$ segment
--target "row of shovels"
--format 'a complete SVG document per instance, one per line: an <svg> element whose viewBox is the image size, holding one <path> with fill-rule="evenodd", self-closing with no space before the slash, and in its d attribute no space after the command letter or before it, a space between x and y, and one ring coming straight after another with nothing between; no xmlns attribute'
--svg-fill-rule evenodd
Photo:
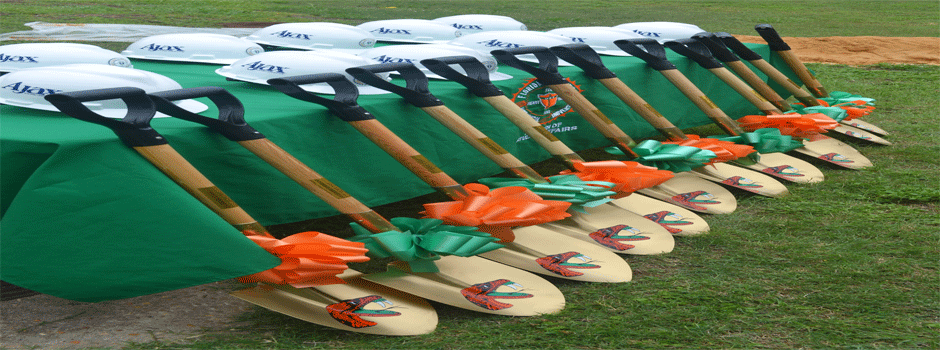
<svg viewBox="0 0 940 350"><path fill-rule="evenodd" d="M675 246L674 236L692 236L708 232L709 226L699 214L728 214L736 209L736 198L725 186L775 198L788 193L781 181L808 183L823 181L823 173L812 164L784 153L798 153L849 169L867 168L873 164L854 148L820 133L828 130L874 142L881 129L855 119L840 122L814 114L812 107L858 110L866 104L822 100L826 92L785 47L771 27L763 25L758 30L810 88L810 95L729 34L711 33L663 44L711 71L766 115L732 120L666 59L664 46L650 39L622 40L615 44L662 74L728 135L707 138L683 133L604 66L596 52L582 44L497 50L492 53L502 63L529 73L568 103L614 146L614 152L628 159L587 162L543 127L489 81L487 68L472 56L427 59L421 63L436 74L465 86L569 168L548 178L526 165L446 106L429 91L428 78L411 63L369 65L346 70L360 81L396 94L443 125L516 178L487 178L462 186L377 120L375 116L357 103L358 92L354 84L337 72L272 79L267 83L290 97L322 105L369 139L430 186L453 199L448 202L424 204L423 218L384 218L286 152L245 122L244 109L238 98L215 86L150 93L132 87L50 94L47 99L67 115L111 128L121 139L230 224L284 262L279 267L240 279L254 284L232 295L268 309L327 327L370 334L397 335L427 334L436 328L438 316L427 300L479 312L511 316L530 316L560 312L566 303L562 292L540 275L586 282L620 283L632 280L632 269L619 254L644 255L669 253ZM245 148L351 219L356 236L343 239L316 232L303 232L278 240L181 156L149 123L156 111L206 126ZM558 58L574 64L602 84L664 135L666 140L635 142L557 72ZM791 107L737 58L743 58L790 91L802 104L804 113L782 113ZM108 119L89 110L82 102L121 98L129 108L124 119ZM206 97L218 107L219 118L204 117L177 107L172 101ZM392 259L385 272L365 274L348 268L348 263L367 261L369 257ZM336 91L332 99L302 90L301 85L326 82ZM379 73L394 72L405 80L404 87L382 79ZM524 64L516 56L533 53L539 60L537 65Z"/></svg>

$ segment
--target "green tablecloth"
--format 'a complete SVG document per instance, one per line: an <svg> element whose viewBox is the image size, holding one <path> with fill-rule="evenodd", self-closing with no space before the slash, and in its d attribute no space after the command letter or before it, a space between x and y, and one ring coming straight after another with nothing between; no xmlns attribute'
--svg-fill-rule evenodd
<svg viewBox="0 0 940 350"><path fill-rule="evenodd" d="M121 144L109 129L49 112L0 105L0 145L2 173L0 260L3 280L44 293L84 301L115 299L186 287L244 275L273 267L278 260L250 242L130 149ZM433 190L344 122L332 116L324 107L290 98L267 86L226 80L213 72L220 66L136 60L133 67L169 76L185 87L220 86L235 95L245 104L247 121L268 138L367 205L374 206L409 199ZM263 225L288 223L337 214L333 209L240 146L196 124L172 118L156 118L151 124L171 145ZM501 169L424 113L393 94L361 96L358 102L389 128L462 184L499 173ZM483 101L453 82L433 81L429 89L448 106L527 164L551 157L525 135ZM604 57L605 64L633 89L681 129L703 125L711 122L662 76L633 57ZM600 110L637 140L657 135L656 131L597 82L583 75L577 67L561 67L561 73L575 82ZM709 72L671 51L668 58L728 114L734 118L759 112ZM545 125L559 130L555 135L576 151L603 146L608 142L573 111ZM502 66L499 70L515 78L494 83L509 96L515 95L532 77L521 71ZM768 61L788 74L792 74L774 55ZM750 45L766 58L770 52L765 45ZM215 117L216 109L211 105L203 115Z"/></svg>

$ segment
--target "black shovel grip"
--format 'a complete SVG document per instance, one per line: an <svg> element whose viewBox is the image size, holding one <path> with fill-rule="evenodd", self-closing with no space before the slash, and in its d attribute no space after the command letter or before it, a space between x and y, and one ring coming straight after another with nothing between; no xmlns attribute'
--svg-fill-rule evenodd
<svg viewBox="0 0 940 350"><path fill-rule="evenodd" d="M149 94L159 112L178 118L204 125L214 131L218 132L230 140L235 141L245 141L266 138L262 134L247 124L244 118L244 107L238 99L227 91L219 87L198 87L192 88L170 90ZM218 120L190 112L176 105L172 101L197 98L206 97L216 105L218 110Z"/></svg>
<svg viewBox="0 0 940 350"><path fill-rule="evenodd" d="M755 29L758 33L768 44L771 50L776 51L787 51L792 49L786 44L773 27L769 24L759 24L755 26Z"/></svg>
<svg viewBox="0 0 940 350"><path fill-rule="evenodd" d="M722 43L715 33L702 32L702 33L693 34L692 39L696 40L707 47L713 57L724 63L740 61L740 58L732 52L731 52L729 48Z"/></svg>
<svg viewBox="0 0 940 350"><path fill-rule="evenodd" d="M622 39L614 42L620 49L630 54L643 60L652 68L659 71L677 69L676 66L667 60L665 49L659 42L654 39L644 38L639 39Z"/></svg>
<svg viewBox="0 0 940 350"><path fill-rule="evenodd" d="M589 45L580 43L569 44L561 45L550 48L551 52L560 58L579 67L589 76L594 79L603 79L616 78L617 76L604 65L599 55L596 51L592 49Z"/></svg>
<svg viewBox="0 0 940 350"><path fill-rule="evenodd" d="M693 39L679 39L666 42L663 45L672 50L694 61L704 68L707 69L714 69L723 67L722 63L715 59L714 57L707 47L702 43Z"/></svg>
<svg viewBox="0 0 940 350"><path fill-rule="evenodd" d="M537 46L526 46L524 47L494 50L490 52L498 61L511 67L525 71L535 77L544 85L558 85L567 83L566 79L558 73L558 59L547 47ZM538 68L532 65L522 61L516 56L525 54L534 54L538 61Z"/></svg>
<svg viewBox="0 0 940 350"><path fill-rule="evenodd" d="M492 83L489 78L489 72L483 63L473 56L449 56L422 60L421 64L430 71L447 79L461 84L478 97L487 97L503 95L503 92ZM454 64L459 65L467 74L462 74L450 66Z"/></svg>
<svg viewBox="0 0 940 350"><path fill-rule="evenodd" d="M355 84L349 81L345 75L337 73L322 73L271 79L267 81L269 85L291 97L304 101L319 104L325 106L339 118L348 122L375 119L372 115L356 102L359 94ZM301 88L300 85L311 84L316 83L328 83L334 90L334 99L319 96Z"/></svg>
<svg viewBox="0 0 940 350"><path fill-rule="evenodd" d="M715 35L723 44L734 52L738 56L742 59L749 61L763 60L763 57L749 48L732 35L725 32L716 32Z"/></svg>
<svg viewBox="0 0 940 350"><path fill-rule="evenodd" d="M166 140L149 125L150 121L157 112L154 104L142 89L131 87L88 90L46 95L45 99L62 112L74 118L108 127L129 147L140 147L167 144ZM81 103L112 99L121 99L127 106L126 115L120 119L106 117L92 111L86 106Z"/></svg>
<svg viewBox="0 0 940 350"><path fill-rule="evenodd" d="M384 90L387 90L400 96L410 103L420 108L444 105L443 102L430 93L429 88L429 81L426 75L417 68L414 64L406 62L399 63L389 63L370 65L348 68L346 72L362 82ZM405 87L400 86L382 79L377 73L396 71L406 82Z"/></svg>

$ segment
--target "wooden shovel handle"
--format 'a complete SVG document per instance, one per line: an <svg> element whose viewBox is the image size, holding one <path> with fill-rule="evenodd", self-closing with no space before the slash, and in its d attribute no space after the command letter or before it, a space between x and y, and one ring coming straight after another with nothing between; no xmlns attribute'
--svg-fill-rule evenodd
<svg viewBox="0 0 940 350"><path fill-rule="evenodd" d="M747 61L750 63L778 84L782 86L798 100L808 106L814 106L819 105L819 103L814 96L805 90L802 89L799 84L790 79L785 75L766 61L762 59Z"/></svg>
<svg viewBox="0 0 940 350"><path fill-rule="evenodd" d="M439 106L421 107L422 110L429 115L456 134L462 139L505 170L509 171L518 177L537 183L547 183L548 181L533 169L508 152L502 147L465 120L444 105Z"/></svg>
<svg viewBox="0 0 940 350"><path fill-rule="evenodd" d="M785 112L791 109L788 103L762 79L755 73L744 63L739 60L737 61L733 61L725 62L725 66L735 73L751 87L759 93L762 97L766 99L778 109Z"/></svg>
<svg viewBox="0 0 940 350"><path fill-rule="evenodd" d="M659 112L637 94L618 78L605 78L601 79L596 79L621 100L670 140L675 141L679 141L687 139L686 135Z"/></svg>
<svg viewBox="0 0 940 350"><path fill-rule="evenodd" d="M569 84L564 84L548 85L554 92L558 93L561 98L569 104L596 129L627 156L631 158L635 158L639 157L632 149L637 143L619 128L607 117L573 87Z"/></svg>
<svg viewBox="0 0 940 350"><path fill-rule="evenodd" d="M822 85L799 58L794 54L789 46L783 40L772 26L768 24L759 24L754 27L758 33L769 45L772 51L776 52L795 73L807 88L815 97L820 98L829 97L828 93Z"/></svg>
<svg viewBox="0 0 940 350"><path fill-rule="evenodd" d="M185 159L168 144L161 145L133 147L136 151L189 193L230 224L240 230L250 229L260 234L267 234L267 230L248 214Z"/></svg>
<svg viewBox="0 0 940 350"><path fill-rule="evenodd" d="M374 119L347 122L417 176L437 190L453 198L462 198L470 194L452 178L435 165L378 121Z"/></svg>
<svg viewBox="0 0 940 350"><path fill-rule="evenodd" d="M681 72L676 69L659 71L688 98L694 104L720 127L725 132L731 135L740 135L745 131L733 120L729 117L711 100L686 77Z"/></svg>
<svg viewBox="0 0 940 350"><path fill-rule="evenodd" d="M782 114L781 110L777 108L754 89L726 68L722 67L718 68L709 69L713 74L728 85L737 92L749 102L760 110L764 115Z"/></svg>
<svg viewBox="0 0 940 350"><path fill-rule="evenodd" d="M271 141L265 138L237 142L242 146L265 161L340 212L352 218L372 232L383 232L391 230L397 230L397 228L384 218L363 204L336 185L320 175Z"/></svg>

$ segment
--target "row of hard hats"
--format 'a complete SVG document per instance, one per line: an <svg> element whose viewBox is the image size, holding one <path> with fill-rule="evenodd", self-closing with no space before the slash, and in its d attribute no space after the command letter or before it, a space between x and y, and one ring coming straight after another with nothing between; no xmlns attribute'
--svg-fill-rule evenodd
<svg viewBox="0 0 940 350"><path fill-rule="evenodd" d="M383 94L389 92L361 83L344 72L346 68L378 63L397 62L411 62L432 78L442 78L420 66L420 61L427 58L461 55L474 56L489 69L491 80L504 80L512 77L496 71L498 64L489 52L496 49L526 46L554 46L577 42L589 44L600 54L627 55L612 44L614 40L641 37L615 27L580 27L560 28L545 33L520 30L492 30L500 27L455 20L452 25L473 28L477 33L459 36L444 43L421 44L418 51L415 45L394 45L374 47L376 38L362 28L342 24L317 22L283 24L267 27L245 38L216 34L170 34L153 36L137 41L120 54L91 45L55 43L0 45L0 71L16 71L23 67L46 65L48 69L30 68L21 73L14 72L0 77L0 103L24 107L55 111L43 98L45 94L118 86L135 86L151 92L180 88L179 84L162 75L135 69L127 58L225 64L215 72L229 79L264 84L271 78L329 72L344 74L359 87L361 94ZM687 37L703 30L693 25L665 22L645 22L675 28L669 36L646 27L645 34L653 33L663 40L680 36ZM389 24L394 23L415 23L427 20L373 21L362 25L375 26L383 31L411 31L422 36L421 31ZM333 90L324 83L303 86L311 92L329 94ZM301 51L265 51L257 44L305 50ZM182 101L193 112L200 112L207 107L195 101ZM101 114L108 115L113 109L115 117L120 115L120 109L113 106L98 106ZM330 33L334 42L322 38L311 40L323 32ZM508 26L513 19L500 16L489 16L498 17ZM450 20L463 18L468 16L452 16ZM535 60L523 54L522 60Z"/></svg>

